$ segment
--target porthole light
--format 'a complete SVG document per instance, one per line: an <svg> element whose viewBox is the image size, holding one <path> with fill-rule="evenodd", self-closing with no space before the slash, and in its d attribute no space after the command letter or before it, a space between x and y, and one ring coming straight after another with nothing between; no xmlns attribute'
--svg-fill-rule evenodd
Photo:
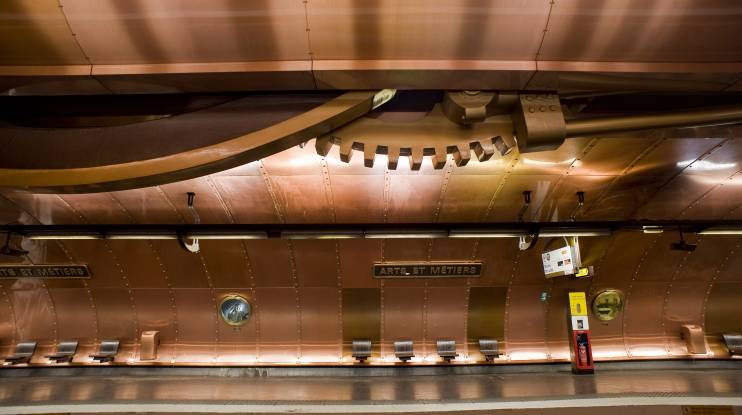
<svg viewBox="0 0 742 415"><path fill-rule="evenodd" d="M222 300L219 306L219 312L221 317L224 322L232 326L240 326L246 324L251 314L251 305L245 298L239 295L229 295Z"/></svg>
<svg viewBox="0 0 742 415"><path fill-rule="evenodd" d="M609 289L601 292L594 298L592 305L592 310L595 317L602 321L609 321L614 319L622 309L623 305L623 302L621 294L618 290Z"/></svg>

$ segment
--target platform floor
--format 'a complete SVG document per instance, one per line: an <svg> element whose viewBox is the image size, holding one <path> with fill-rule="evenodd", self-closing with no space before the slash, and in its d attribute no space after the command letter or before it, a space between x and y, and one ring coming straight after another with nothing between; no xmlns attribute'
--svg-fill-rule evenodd
<svg viewBox="0 0 742 415"><path fill-rule="evenodd" d="M174 368L60 368L38 369L0 368L0 413L68 413L141 412L164 413L434 413L551 413L587 414L599 406L601 415L636 413L647 414L693 414L693 407L714 405L729 414L742 414L742 362L683 362L661 363L616 363L599 365L594 375L572 375L566 365L535 365L523 367L419 368L233 368L226 369Z"/></svg>

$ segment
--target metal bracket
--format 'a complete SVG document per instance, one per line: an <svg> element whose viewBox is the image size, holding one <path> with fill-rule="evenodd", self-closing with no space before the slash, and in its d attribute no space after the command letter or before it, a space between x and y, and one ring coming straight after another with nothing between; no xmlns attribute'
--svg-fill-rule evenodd
<svg viewBox="0 0 742 415"><path fill-rule="evenodd" d="M185 235L179 235L179 241L182 247L188 251L192 253L196 253L200 252L199 242L198 238L191 238L189 243L189 238ZM196 225L200 224L200 217L194 206L195 196L195 192L187 192L187 206L193 217L194 221Z"/></svg>
<svg viewBox="0 0 742 415"><path fill-rule="evenodd" d="M578 202L577 204L570 215L569 221L574 222L576 218L577 213L584 207L585 195L586 194L582 191L577 191L576 194Z"/></svg>

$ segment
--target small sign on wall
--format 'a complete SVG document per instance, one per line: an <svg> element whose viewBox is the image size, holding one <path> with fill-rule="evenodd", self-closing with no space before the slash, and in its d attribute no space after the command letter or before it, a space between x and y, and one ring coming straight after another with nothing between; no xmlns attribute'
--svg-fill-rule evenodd
<svg viewBox="0 0 742 415"><path fill-rule="evenodd" d="M588 317L586 316L573 316L571 317L572 329L575 330L589 330Z"/></svg>
<svg viewBox="0 0 742 415"><path fill-rule="evenodd" d="M64 279L77 278L89 278L91 274L87 265L82 264L72 265L67 264L61 265L46 264L44 265L0 265L0 278L6 279L29 278Z"/></svg>
<svg viewBox="0 0 742 415"><path fill-rule="evenodd" d="M400 262L386 262L384 263L375 263L373 269L374 278L388 278L392 279L399 278L465 278L480 277L482 270L482 262L430 262L422 263Z"/></svg>

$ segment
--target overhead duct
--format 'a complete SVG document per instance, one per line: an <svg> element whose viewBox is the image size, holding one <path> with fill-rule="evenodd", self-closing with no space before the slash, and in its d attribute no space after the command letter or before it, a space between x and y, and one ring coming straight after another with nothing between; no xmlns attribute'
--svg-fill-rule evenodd
<svg viewBox="0 0 742 415"><path fill-rule="evenodd" d="M733 106L717 107L701 109L653 114L614 117L587 118L570 120L566 122L566 137L573 137L659 128L703 126L730 124L742 122L742 104Z"/></svg>

